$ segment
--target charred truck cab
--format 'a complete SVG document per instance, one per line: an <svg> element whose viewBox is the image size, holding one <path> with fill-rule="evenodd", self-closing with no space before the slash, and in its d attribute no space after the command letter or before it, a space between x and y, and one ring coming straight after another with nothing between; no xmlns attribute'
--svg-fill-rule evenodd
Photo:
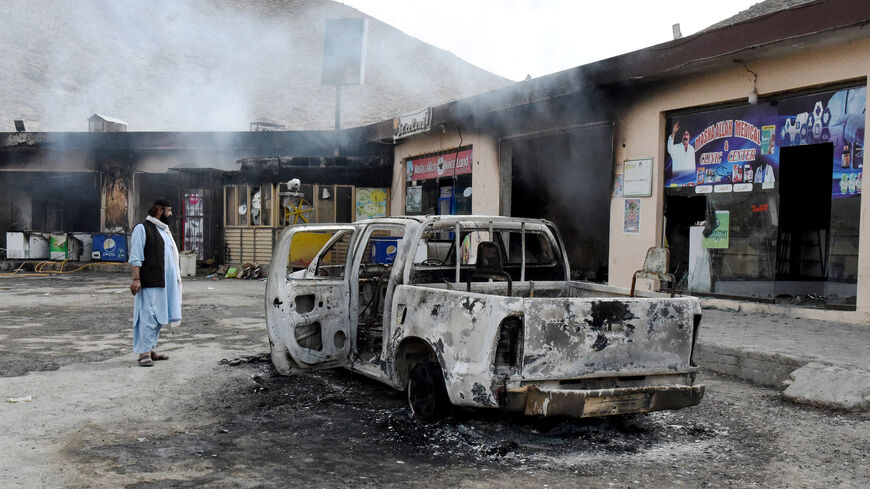
<svg viewBox="0 0 870 489"><path fill-rule="evenodd" d="M695 383L697 368L691 360L701 316L699 300L692 297L628 297L623 289L572 281L564 247L555 225L545 220L489 216L422 216L363 220L353 224L291 226L284 231L274 252L265 303L272 362L282 375L298 369L342 366L407 392L412 412L423 420L445 415L451 405L501 409L530 415L587 417L677 409L700 403L705 387Z"/></svg>

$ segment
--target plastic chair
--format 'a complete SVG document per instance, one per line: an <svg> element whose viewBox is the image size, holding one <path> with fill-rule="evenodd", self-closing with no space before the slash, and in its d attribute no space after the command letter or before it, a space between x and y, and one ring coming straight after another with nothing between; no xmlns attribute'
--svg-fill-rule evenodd
<svg viewBox="0 0 870 489"><path fill-rule="evenodd" d="M675 296L676 279L674 275L669 273L670 253L668 248L662 247L650 247L647 252L642 269L634 272L631 285L630 296L634 297L635 293L636 278L640 278L654 280L671 283L671 297Z"/></svg>

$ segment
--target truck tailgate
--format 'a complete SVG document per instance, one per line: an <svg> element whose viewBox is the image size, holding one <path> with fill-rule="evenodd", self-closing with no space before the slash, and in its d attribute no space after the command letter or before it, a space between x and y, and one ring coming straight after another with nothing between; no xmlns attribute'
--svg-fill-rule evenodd
<svg viewBox="0 0 870 489"><path fill-rule="evenodd" d="M525 326L522 379L531 381L580 378L671 374L689 371L694 329L694 316L701 313L697 299L691 297L671 298L584 298L524 298Z"/></svg>

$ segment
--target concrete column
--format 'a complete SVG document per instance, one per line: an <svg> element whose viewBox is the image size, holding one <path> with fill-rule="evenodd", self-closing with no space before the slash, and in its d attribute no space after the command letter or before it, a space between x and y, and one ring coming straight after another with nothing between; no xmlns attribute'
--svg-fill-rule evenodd
<svg viewBox="0 0 870 489"><path fill-rule="evenodd" d="M499 142L490 136L472 133L465 136L463 147L471 143L473 153L472 192L472 214L495 215L499 214L501 206L500 201L502 185L499 164Z"/></svg>
<svg viewBox="0 0 870 489"><path fill-rule="evenodd" d="M511 216L512 188L512 143L508 140L499 140L499 159L498 157L500 197L499 200L499 215L506 216Z"/></svg>
<svg viewBox="0 0 870 489"><path fill-rule="evenodd" d="M870 200L867 189L863 189L863 193L861 197L858 261L857 298L857 311L870 325ZM870 111L865 109L865 146L867 141L866 134L866 128L870 127ZM864 163L866 168L868 160L865 152ZM870 80L870 71L866 75ZM870 86L868 86L868 92L870 92Z"/></svg>
<svg viewBox="0 0 870 489"><path fill-rule="evenodd" d="M391 185L390 212L390 216L406 215L405 198L406 191L405 187L407 183L406 163L404 159L399 158L397 154L394 160L392 181Z"/></svg>

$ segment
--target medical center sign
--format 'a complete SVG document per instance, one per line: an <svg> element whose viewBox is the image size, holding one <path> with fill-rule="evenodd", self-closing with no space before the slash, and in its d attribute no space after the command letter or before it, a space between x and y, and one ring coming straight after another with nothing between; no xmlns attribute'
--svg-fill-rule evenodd
<svg viewBox="0 0 870 489"><path fill-rule="evenodd" d="M467 174L472 172L472 149L456 152L410 160L407 160L407 164L408 180L423 180L442 177L451 177L455 175Z"/></svg>
<svg viewBox="0 0 870 489"><path fill-rule="evenodd" d="M830 153L817 159L813 164L830 166L832 199L855 197L862 194L867 90L863 84L854 87L811 93L789 95L753 104L670 115L666 121L664 187L694 187L694 193L748 192L775 189L779 180L781 148L809 145L825 144Z"/></svg>
<svg viewBox="0 0 870 489"><path fill-rule="evenodd" d="M709 126L696 138L693 146L696 153L708 143L719 139L736 137L751 141L756 145L761 146L761 132L759 128L746 121L738 120L725 120ZM756 159L757 152L756 148L730 150L727 139L721 151L713 151L700 154L698 162L701 165L720 164L724 162L733 163L751 161Z"/></svg>

